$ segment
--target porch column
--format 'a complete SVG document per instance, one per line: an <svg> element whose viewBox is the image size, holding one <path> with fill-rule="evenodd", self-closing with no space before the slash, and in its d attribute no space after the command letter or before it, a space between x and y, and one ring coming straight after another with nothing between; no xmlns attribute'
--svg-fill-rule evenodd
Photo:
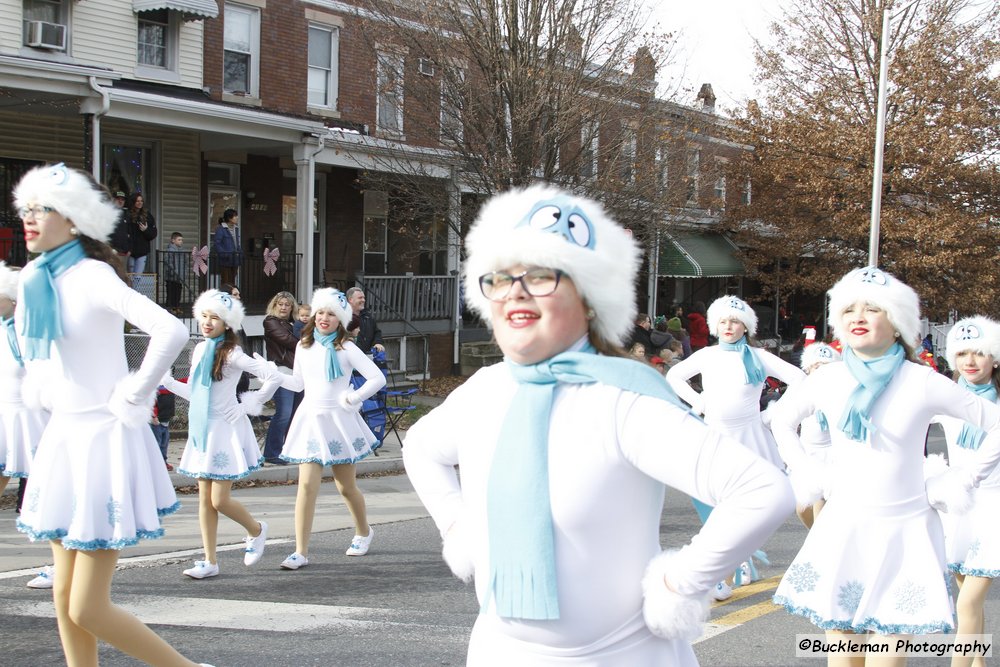
<svg viewBox="0 0 1000 667"><path fill-rule="evenodd" d="M300 303L310 301L312 296L314 267L313 262L313 203L315 195L315 155L324 148L324 137L308 135L303 137L300 144L293 146L293 158L296 165L296 253L302 257L296 277L296 296Z"/></svg>
<svg viewBox="0 0 1000 667"><path fill-rule="evenodd" d="M448 273L455 280L453 292L454 305L453 310L454 315L453 330L453 356L452 371L457 374L460 366L460 341L462 302L461 252L461 193L458 183L457 168L452 167L452 175L447 184L448 200L447 249Z"/></svg>

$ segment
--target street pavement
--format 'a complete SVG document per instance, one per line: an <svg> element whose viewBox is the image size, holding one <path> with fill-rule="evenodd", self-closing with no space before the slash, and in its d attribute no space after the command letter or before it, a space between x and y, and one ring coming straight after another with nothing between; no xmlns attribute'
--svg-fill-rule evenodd
<svg viewBox="0 0 1000 667"><path fill-rule="evenodd" d="M296 486L277 482L294 477L295 467L267 467L255 474L256 486L237 489L233 495L270 526L267 549L261 562L249 568L242 564L242 532L232 521L219 520L220 576L195 582L180 573L201 555L196 495L181 495L182 510L166 519L166 537L125 550L114 583L113 600L132 611L191 659L223 667L366 665L411 667L463 665L469 633L478 611L473 588L453 578L440 557L440 538L401 469L399 444L391 436L381 454L358 465L375 538L368 556L351 558L344 554L353 534L350 517L333 483L324 483L318 503L309 566L294 572L279 570L278 563L294 549L293 511ZM764 580L736 590L732 599L714 606L703 636L694 647L704 666L822 665L820 658L795 658L795 634L815 634L814 626L770 603L771 594L804 538L806 530L791 516L764 547L772 564L761 568ZM48 544L32 544L14 530L14 511L0 510L0 666L17 667L64 664L49 593L24 587L36 568L50 562ZM665 547L680 547L699 529L698 519L685 496L668 489L660 535ZM141 663L102 644L99 658L106 667L133 666ZM1000 617L1000 594L993 590L987 604L987 633ZM910 659L909 665L939 665L944 659Z"/></svg>

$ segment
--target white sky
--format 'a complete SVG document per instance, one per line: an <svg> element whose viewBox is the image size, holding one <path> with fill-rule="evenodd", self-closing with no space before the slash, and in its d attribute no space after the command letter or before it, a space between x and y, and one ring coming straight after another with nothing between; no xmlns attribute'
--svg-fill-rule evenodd
<svg viewBox="0 0 1000 667"><path fill-rule="evenodd" d="M744 100L754 97L752 36L766 41L768 24L780 14L779 0L645 0L652 11L651 23L657 22L661 30L677 33L679 41L674 65L661 74L661 78L672 77L675 81L668 87L672 90L682 86L676 98L679 103L694 103L694 97L702 83L711 83L717 99L717 106L723 110L741 107Z"/></svg>

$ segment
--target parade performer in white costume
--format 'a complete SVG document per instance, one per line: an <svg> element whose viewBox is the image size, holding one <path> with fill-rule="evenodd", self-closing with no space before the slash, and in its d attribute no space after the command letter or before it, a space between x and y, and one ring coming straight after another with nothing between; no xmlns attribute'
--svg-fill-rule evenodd
<svg viewBox="0 0 1000 667"><path fill-rule="evenodd" d="M267 532L266 522L256 520L241 503L231 497L232 483L260 468L263 462L248 414L259 414L264 403L278 387L277 368L260 358L248 357L239 346L237 335L244 317L243 303L226 293L211 288L199 296L192 308L205 339L192 350L190 376L187 383L182 383L167 375L162 382L167 389L190 402L188 439L178 467L178 473L197 479L199 492L199 523L206 557L182 572L195 580L218 576L217 547L218 519L220 512L247 530L244 564L249 566L258 562L263 555ZM259 392L245 392L237 402L236 388L243 371L266 380Z"/></svg>
<svg viewBox="0 0 1000 667"><path fill-rule="evenodd" d="M844 348L843 362L824 365L788 391L772 410L771 427L790 472L798 505L811 503L825 493L827 503L775 593L774 600L827 632L832 642L843 638L843 633L920 634L951 631L953 619L941 523L935 508L956 511L968 507L969 491L992 471L1000 456L1000 408L964 390L923 364L906 361L913 356L908 342L918 340L919 304L916 292L886 272L870 267L849 272L830 291L830 320ZM923 448L928 425L936 414L955 416L981 428L989 433L968 468L951 470L925 480ZM796 431L799 423L820 410L829 419L832 443L825 469L805 452ZM865 665L865 657L840 657L830 654L829 665ZM905 657L871 656L881 664L905 664Z"/></svg>
<svg viewBox="0 0 1000 667"><path fill-rule="evenodd" d="M762 421L760 409L760 398L767 377L774 377L787 384L793 384L804 378L802 371L766 350L749 345L749 341L756 333L758 320L755 311L743 300L734 296L724 296L715 300L708 309L707 318L710 333L719 339L718 345L702 348L669 370L666 377L673 390L699 414L703 414L707 424L732 437L766 460L783 469L773 437ZM714 595L717 599L727 599L731 593L730 584L742 585L761 578L753 558L769 565L765 552L757 551L745 560L731 577L717 585ZM694 504L703 522L712 509L694 499ZM687 381L700 373L703 390L699 394Z"/></svg>
<svg viewBox="0 0 1000 667"><path fill-rule="evenodd" d="M802 421L800 428L800 440L803 447L808 454L816 459L817 465L825 466L830 450L831 442L829 420L825 414L820 411ZM808 375L823 365L841 360L841 354L832 346L818 341L804 348L799 366ZM806 527L810 528L821 511L825 501L821 498L813 503L796 508L798 516Z"/></svg>
<svg viewBox="0 0 1000 667"><path fill-rule="evenodd" d="M356 533L346 555L361 556L368 552L374 533L368 522L364 497L356 482L355 464L372 453L377 440L359 413L363 401L372 396L387 384L384 374L350 339L346 327L353 315L350 306L343 292L324 287L314 293L311 303L311 315L303 330L296 352L292 375L282 375L280 379L284 388L294 392L305 391L304 398L293 419L281 455L282 460L300 464L295 512L296 550L282 562L281 569L296 570L308 564L308 550L323 467L332 466L335 482L355 523ZM351 387L350 380L354 370L366 380L356 391Z"/></svg>
<svg viewBox="0 0 1000 667"><path fill-rule="evenodd" d="M49 416L45 410L26 408L21 396L21 387L24 374L24 363L16 333L14 315L18 285L18 272L0 262L0 327L5 333L6 343L0 341L0 494L10 480L28 477L31 469L31 461Z"/></svg>
<svg viewBox="0 0 1000 667"><path fill-rule="evenodd" d="M403 451L408 475L444 538L444 557L458 577L475 580L481 610L470 639L468 665L628 665L632 667L697 664L690 642L699 636L710 589L748 553L758 547L793 509L786 476L738 443L709 428L680 403L654 368L625 357L620 347L633 324L639 251L634 241L593 202L550 187L535 186L499 195L485 204L467 237L466 294L471 305L492 328L506 361L479 371L409 430ZM659 531L665 483L717 508L692 543L675 552L661 553Z"/></svg>
<svg viewBox="0 0 1000 667"><path fill-rule="evenodd" d="M958 635L984 633L984 603L993 580L1000 576L1000 535L996 523L1000 510L1000 472L994 470L978 487L973 494L974 504L968 513L961 515L943 514L947 563L959 584L959 592L956 602ZM958 386L997 404L1000 376L1000 324L985 317L972 317L958 321L949 331L946 342L946 353L949 365L959 373ZM939 417L947 440L949 466L959 468L974 464L985 433L978 428L954 418ZM986 664L982 657L953 656L952 667Z"/></svg>
<svg viewBox="0 0 1000 667"><path fill-rule="evenodd" d="M23 221L27 250L42 253L22 271L15 316L27 373L21 390L28 406L51 409L51 416L33 460L18 528L35 540L50 540L55 564L54 606L66 662L73 667L97 665L99 639L149 664L167 667L194 666L130 613L111 604L110 589L120 549L163 534L161 517L180 507L148 423L158 382L187 340L186 328L170 314L128 287L114 253L105 241L114 229L120 212L108 195L85 173L59 164L31 169L14 189L14 200ZM149 334L149 344L138 371L129 376L122 333L127 320Z"/></svg>

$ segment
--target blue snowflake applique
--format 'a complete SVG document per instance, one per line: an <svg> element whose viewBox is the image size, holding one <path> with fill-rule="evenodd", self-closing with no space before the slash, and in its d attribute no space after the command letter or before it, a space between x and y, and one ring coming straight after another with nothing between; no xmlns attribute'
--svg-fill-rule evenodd
<svg viewBox="0 0 1000 667"><path fill-rule="evenodd" d="M320 444L318 441L310 439L307 444L307 454L314 456L318 456L320 452Z"/></svg>
<svg viewBox="0 0 1000 667"><path fill-rule="evenodd" d="M106 506L107 516L107 520L110 526L114 527L120 522L122 510L120 502L115 500L113 497L109 497Z"/></svg>
<svg viewBox="0 0 1000 667"><path fill-rule="evenodd" d="M40 498L40 492L39 487L35 486L28 495L27 502L28 509L33 512L37 511Z"/></svg>
<svg viewBox="0 0 1000 667"><path fill-rule="evenodd" d="M838 595L838 605L850 614L855 614L859 606L864 590L863 584L858 581L849 581L840 588Z"/></svg>
<svg viewBox="0 0 1000 667"><path fill-rule="evenodd" d="M230 459L228 455L224 452L218 452L213 455L212 460L212 468L217 469L225 469L229 464Z"/></svg>
<svg viewBox="0 0 1000 667"><path fill-rule="evenodd" d="M898 588L896 592L896 601L895 606L896 610L906 613L913 614L926 606L926 594L925 587L917 584L911 581L907 581Z"/></svg>
<svg viewBox="0 0 1000 667"><path fill-rule="evenodd" d="M352 442L353 449L359 453L364 450L367 444L363 438L359 437Z"/></svg>
<svg viewBox="0 0 1000 667"><path fill-rule="evenodd" d="M978 553L980 549L981 543L978 537L969 544L967 552L967 558L971 558L975 557Z"/></svg>
<svg viewBox="0 0 1000 667"><path fill-rule="evenodd" d="M343 453L344 449L344 444L337 440L331 440L328 444L328 448L332 457L337 459Z"/></svg>
<svg viewBox="0 0 1000 667"><path fill-rule="evenodd" d="M786 577L797 593L801 593L805 591L814 591L817 582L819 578L819 574L809 562L800 564L793 564L786 573Z"/></svg>

